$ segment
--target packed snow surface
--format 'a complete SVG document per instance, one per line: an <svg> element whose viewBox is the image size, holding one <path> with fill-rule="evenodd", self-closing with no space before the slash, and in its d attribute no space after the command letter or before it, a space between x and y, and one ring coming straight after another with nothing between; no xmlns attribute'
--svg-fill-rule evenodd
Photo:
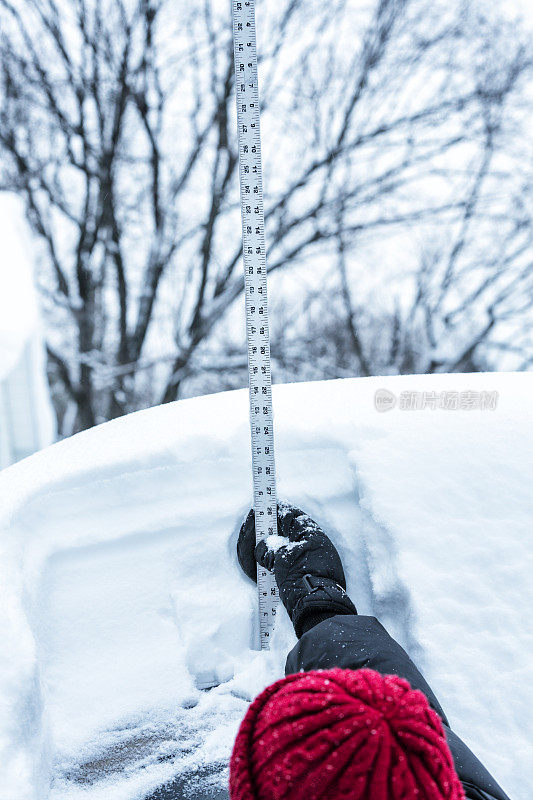
<svg viewBox="0 0 533 800"><path fill-rule="evenodd" d="M204 797L225 785L232 741L250 698L283 673L285 657L295 640L287 615L280 612L271 652L258 652L256 587L239 571L235 550L237 531L252 501L247 391L239 391L190 400L131 415L57 444L0 474L0 797L8 800L141 800L164 782L181 775L180 797ZM453 725L514 800L529 800L533 795L533 684L530 673L533 650L533 461L532 376L525 374L479 374L360 379L274 387L278 493L313 516L330 534L344 561L350 594L361 613L376 614L412 655L434 688ZM380 392L382 413L374 407L376 390Z"/></svg>

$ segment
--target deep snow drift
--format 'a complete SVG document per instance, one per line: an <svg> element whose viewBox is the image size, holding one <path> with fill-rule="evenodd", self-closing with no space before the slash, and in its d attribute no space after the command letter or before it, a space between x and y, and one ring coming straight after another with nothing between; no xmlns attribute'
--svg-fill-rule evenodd
<svg viewBox="0 0 533 800"><path fill-rule="evenodd" d="M250 457L247 391L190 400L132 415L55 445L0 474L0 799L5 800L139 800L164 781L180 773L194 796L195 773L203 785L224 786L228 758L236 729L252 696L282 674L286 652L295 640L286 613L280 613L271 653L256 652L256 588L240 573L235 556L235 535L251 501ZM532 376L524 373L362 379L274 387L278 496L301 505L329 531L345 562L349 592L361 613L375 613L409 651L434 688L453 725L514 800L533 797L533 686L529 675L533 648L533 549ZM497 409L435 409L437 392L498 392ZM394 409L381 413L374 408L374 393L384 387L399 399ZM402 392L426 392L421 410L402 409L413 397ZM460 405L476 404L481 395L461 395ZM199 688L215 678L221 685L208 691Z"/></svg>

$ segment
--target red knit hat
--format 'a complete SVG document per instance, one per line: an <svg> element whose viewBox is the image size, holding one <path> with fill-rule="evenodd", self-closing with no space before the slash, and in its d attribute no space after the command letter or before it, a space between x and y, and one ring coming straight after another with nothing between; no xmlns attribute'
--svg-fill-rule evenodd
<svg viewBox="0 0 533 800"><path fill-rule="evenodd" d="M384 676L372 670L334 669L293 674L266 688L251 704L237 734L230 764L230 800L407 800L464 800L464 791L455 771L452 757L445 738L442 723L422 692L412 689L407 681L392 675Z"/></svg>

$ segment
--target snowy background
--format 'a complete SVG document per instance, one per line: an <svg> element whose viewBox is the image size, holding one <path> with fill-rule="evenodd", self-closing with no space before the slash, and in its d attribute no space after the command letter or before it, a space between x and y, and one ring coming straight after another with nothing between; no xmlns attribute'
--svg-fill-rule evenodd
<svg viewBox="0 0 533 800"><path fill-rule="evenodd" d="M262 141L274 380L278 383L355 376L531 369L533 362L532 168L533 30L529 6L521 0L330 0L256 0ZM0 0L0 188L15 192L25 204L37 243L39 287L46 326L48 373L61 437L127 413L173 400L246 385L237 145L229 0L76 0Z"/></svg>
<svg viewBox="0 0 533 800"><path fill-rule="evenodd" d="M282 675L286 653L295 640L288 618L281 613L271 653L256 652L256 588L240 573L235 554L236 532L251 502L247 392L239 391L189 400L134 414L60 443L0 473L0 583L2 587L0 683L1 800L140 800L160 783L180 774L195 797L195 783L223 787L233 738L248 701L266 684ZM532 515L533 379L527 374L480 374L358 379L274 387L279 495L302 506L326 528L343 556L350 593L361 613L376 614L408 650L433 686L454 727L492 771L513 800L529 800L532 793L533 692L529 673L533 654ZM378 388L395 393L397 407L381 414L373 405ZM431 409L443 393L458 393L462 409ZM475 410L482 392L498 392L496 409ZM413 392L425 393L426 409L406 410ZM221 684L208 692L197 688L211 680Z"/></svg>

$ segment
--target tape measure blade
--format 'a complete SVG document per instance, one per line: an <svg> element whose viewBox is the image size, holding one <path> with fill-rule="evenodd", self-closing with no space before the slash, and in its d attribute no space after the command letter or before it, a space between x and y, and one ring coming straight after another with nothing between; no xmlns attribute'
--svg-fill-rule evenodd
<svg viewBox="0 0 533 800"><path fill-rule="evenodd" d="M277 531L277 512L269 334L266 259L260 129L260 118L254 0L233 0L232 4L240 183L245 289L245 300L250 402L250 420L256 537L258 541ZM259 604L261 649L268 649L279 599L279 595L274 577L262 568L258 568L257 579Z"/></svg>

